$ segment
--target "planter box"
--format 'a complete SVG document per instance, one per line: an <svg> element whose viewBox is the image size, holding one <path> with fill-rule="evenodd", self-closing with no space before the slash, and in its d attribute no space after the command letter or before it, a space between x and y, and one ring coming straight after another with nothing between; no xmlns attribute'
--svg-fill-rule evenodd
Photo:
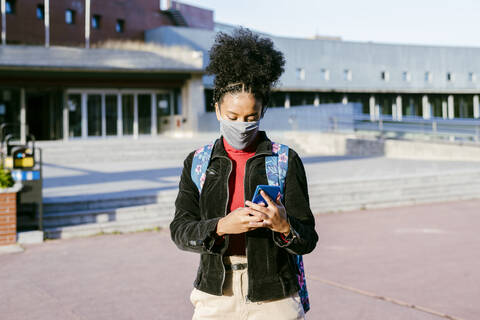
<svg viewBox="0 0 480 320"><path fill-rule="evenodd" d="M0 189L0 246L16 244L17 230L17 193L21 190L22 186L22 182L16 182L13 187Z"/></svg>

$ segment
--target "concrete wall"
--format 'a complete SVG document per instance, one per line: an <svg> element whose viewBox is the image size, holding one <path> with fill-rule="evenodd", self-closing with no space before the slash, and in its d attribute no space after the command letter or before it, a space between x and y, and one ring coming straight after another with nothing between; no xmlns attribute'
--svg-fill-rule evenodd
<svg viewBox="0 0 480 320"><path fill-rule="evenodd" d="M470 144L464 144L445 142L416 141L394 140L383 140L372 138L365 138L359 137L352 133L348 134L344 133L329 133L292 131L285 133L285 137L292 140L309 154L334 155L369 156L382 156L390 158L410 159L464 161L480 161L480 145Z"/></svg>

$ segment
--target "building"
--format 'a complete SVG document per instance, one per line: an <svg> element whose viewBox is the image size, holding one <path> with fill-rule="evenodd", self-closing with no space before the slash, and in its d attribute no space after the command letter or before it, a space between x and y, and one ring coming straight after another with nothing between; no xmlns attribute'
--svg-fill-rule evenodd
<svg viewBox="0 0 480 320"><path fill-rule="evenodd" d="M155 135L166 131L185 130L195 130L195 124L187 119L196 119L190 113L196 110L192 103L198 100L203 101L203 88L201 77L203 73L201 52L178 48L159 48L155 51L148 52L143 50L115 50L103 48L88 49L69 47L15 46L0 47L0 122L15 123L19 125L16 131L23 139L27 133L33 134L37 140L48 140L93 137Z"/></svg>
<svg viewBox="0 0 480 320"><path fill-rule="evenodd" d="M51 1L50 14L50 42L45 44L46 29L42 21L46 12L44 5L47 1L22 1L6 0L6 31L6 43L0 47L0 123L9 123L14 126L8 129L24 141L29 133L39 140L48 140L86 138L156 135L167 132L195 131L196 108L203 109L202 53L188 48L172 47L167 48L153 44L144 44L143 32L149 28L161 25L179 25L200 28L213 28L213 11L173 2L167 4L167 8L160 8L161 2L152 0L95 1L77 1L71 0ZM91 14L90 39L88 47L85 38L85 4L91 2ZM121 33L114 24L122 21Z"/></svg>
<svg viewBox="0 0 480 320"><path fill-rule="evenodd" d="M358 102L362 103L364 113L370 114L372 120L382 117L400 121L406 116L420 117L427 119L438 117L445 119L464 118L479 118L480 70L480 48L430 46L352 42L333 39L305 39L270 36L277 48L285 54L286 62L285 72L280 79L280 85L273 94L272 107L291 107L303 105L318 105L326 103L337 103ZM204 52L204 66L208 63L208 50L212 45L216 31L231 32L232 26L217 24L215 30L204 30L165 26L146 31L146 41L171 45L185 45ZM212 111L211 100L213 82L211 77L204 76L204 81L207 111Z"/></svg>
<svg viewBox="0 0 480 320"><path fill-rule="evenodd" d="M217 31L231 32L234 26L214 23L212 10L194 7L175 1L137 0L106 1L92 0L23 0L1 0L6 3L2 28L3 45L0 51L0 121L17 124L17 133L24 139L29 132L40 140L153 135L168 132L194 132L199 129L198 120L213 111L212 98L213 78L203 74L208 61L208 52ZM343 41L339 38L300 39L268 35L286 56L286 67L271 100L271 107L286 108L309 105L318 106L328 103L361 103L363 112L373 121L380 118L397 121L413 118L431 119L480 118L479 96L480 92L480 48L409 45Z"/></svg>
<svg viewBox="0 0 480 320"><path fill-rule="evenodd" d="M76 46L85 46L87 35L91 44L109 40L143 40L145 31L162 25L183 26L194 28L203 28L213 30L213 11L188 5L174 1L150 0L123 0L117 1L82 0L5 0L5 24L0 27L5 33L6 44L44 45L49 37L49 45ZM86 15L90 16L90 19L85 19ZM48 10L44 9L47 3Z"/></svg>

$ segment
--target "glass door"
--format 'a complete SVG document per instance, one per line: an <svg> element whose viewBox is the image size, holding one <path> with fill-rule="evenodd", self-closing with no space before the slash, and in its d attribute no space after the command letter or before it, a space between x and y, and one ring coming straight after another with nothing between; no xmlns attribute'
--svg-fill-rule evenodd
<svg viewBox="0 0 480 320"><path fill-rule="evenodd" d="M117 135L117 124L118 116L117 99L117 95L113 94L107 94L105 95L106 113L106 135L108 136L112 136Z"/></svg>
<svg viewBox="0 0 480 320"><path fill-rule="evenodd" d="M102 123L101 108L102 100L100 94L89 94L87 97L87 110L88 136L102 136Z"/></svg>
<svg viewBox="0 0 480 320"><path fill-rule="evenodd" d="M157 121L157 129L158 133L164 132L170 128L171 108L171 101L169 93L164 93L160 94L156 94Z"/></svg>
<svg viewBox="0 0 480 320"><path fill-rule="evenodd" d="M81 94L69 94L67 99L67 103L69 111L69 137L79 137L82 135L81 128L82 117L81 108Z"/></svg>
<svg viewBox="0 0 480 320"><path fill-rule="evenodd" d="M151 94L138 94L138 119L139 123L138 126L139 130L139 134L151 134Z"/></svg>
<svg viewBox="0 0 480 320"><path fill-rule="evenodd" d="M134 112L134 95L132 94L123 94L122 97L122 115L123 131L123 135L133 135Z"/></svg>

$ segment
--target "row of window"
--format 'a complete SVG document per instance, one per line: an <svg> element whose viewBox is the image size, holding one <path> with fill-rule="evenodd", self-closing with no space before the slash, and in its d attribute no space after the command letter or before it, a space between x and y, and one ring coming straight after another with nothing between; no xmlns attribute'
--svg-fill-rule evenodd
<svg viewBox="0 0 480 320"><path fill-rule="evenodd" d="M68 24L76 24L76 11L72 9L67 9L65 12L65 22ZM93 14L91 20L91 27L94 29L100 29L101 25L101 15ZM15 14L15 0L6 0L5 5L6 3L6 14ZM121 19L117 19L115 27L116 32L121 33L125 32L125 20ZM36 10L36 18L43 20L44 18L44 12L45 12L43 4L38 4Z"/></svg>
<svg viewBox="0 0 480 320"><path fill-rule="evenodd" d="M353 77L351 69L343 69L343 79L347 81L351 81ZM305 80L305 68L297 68L296 73L298 80ZM323 80L330 81L330 71L327 69L321 69L321 76ZM402 74L402 80L405 82L410 82L412 78L410 71L403 71ZM426 71L424 75L424 81L430 83L433 81L433 75L431 71ZM390 73L387 71L381 71L380 76L381 80L388 82L390 79ZM446 72L446 82L455 82L455 74L452 72ZM468 78L469 82L476 82L477 78L476 74L473 72L468 72Z"/></svg>

